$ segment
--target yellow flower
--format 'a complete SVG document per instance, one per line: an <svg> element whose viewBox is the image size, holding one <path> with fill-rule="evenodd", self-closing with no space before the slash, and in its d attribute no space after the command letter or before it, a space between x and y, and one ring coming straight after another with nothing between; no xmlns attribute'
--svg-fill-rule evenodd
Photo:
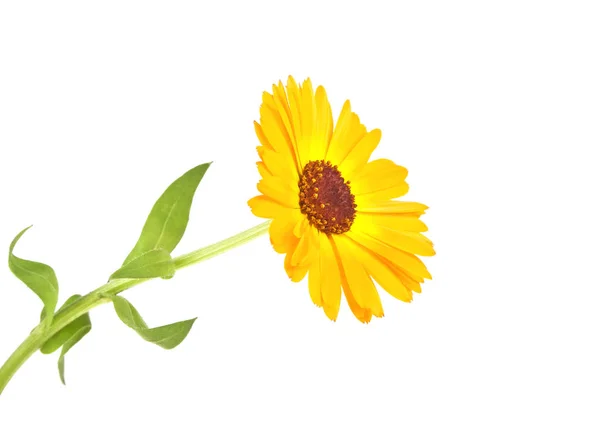
<svg viewBox="0 0 600 437"><path fill-rule="evenodd" d="M368 160L382 137L379 128L367 132L347 100L334 127L330 105L324 88L320 86L314 92L309 78L300 86L289 76L286 88L280 80L271 93L264 92L260 113L260 124L255 121L255 129L261 145L257 148L260 160L257 164L261 178L257 187L261 194L247 202L256 216L272 220L269 230L271 243L278 253L285 254L284 267L292 281L299 282L308 274L308 286L311 299L334 322L338 315L342 290L353 313L358 320L368 323L372 316L383 317L383 307L373 279L391 295L405 302L412 301L412 291L421 292L420 284L431 277L424 263L415 255L430 256L435 254L432 242L420 233L428 229L419 218L428 207L420 203L391 200L407 194L407 170L387 159Z"/></svg>

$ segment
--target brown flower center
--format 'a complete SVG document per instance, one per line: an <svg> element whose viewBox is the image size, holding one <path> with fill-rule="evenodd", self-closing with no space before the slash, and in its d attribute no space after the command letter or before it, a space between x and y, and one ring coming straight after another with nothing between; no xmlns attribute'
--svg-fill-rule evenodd
<svg viewBox="0 0 600 437"><path fill-rule="evenodd" d="M301 212L306 215L312 225L322 232L329 234L341 234L347 232L351 227L356 215L356 209L355 198L350 189L350 182L344 180L339 170L328 161L309 161L305 166L298 184L300 189L299 202Z"/></svg>

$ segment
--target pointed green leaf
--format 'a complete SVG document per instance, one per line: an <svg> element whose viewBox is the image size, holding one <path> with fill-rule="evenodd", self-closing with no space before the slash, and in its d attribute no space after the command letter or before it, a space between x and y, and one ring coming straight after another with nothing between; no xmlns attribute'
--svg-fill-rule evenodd
<svg viewBox="0 0 600 437"><path fill-rule="evenodd" d="M64 369L64 357L66 353L86 335L92 328L89 312L79 317L63 328L42 345L40 351L45 354L52 353L62 346L62 350L58 362L59 376L63 384L65 384ZM80 299L81 295L73 295L62 305L59 311L64 309L72 305ZM42 318L45 316L42 313Z"/></svg>
<svg viewBox="0 0 600 437"><path fill-rule="evenodd" d="M68 298L59 309L58 311L60 311L68 307L76 301L80 299L81 295L76 294ZM40 315L40 321L41 321L45 318L46 310L47 309L43 308Z"/></svg>
<svg viewBox="0 0 600 437"><path fill-rule="evenodd" d="M42 301L44 305L44 313L49 316L45 319L48 327L51 323L58 299L58 282L54 270L49 266L45 264L33 261L22 259L13 254L14 247L21 237L31 226L23 230L15 237L10 246L9 251L9 267L13 274L30 288Z"/></svg>
<svg viewBox="0 0 600 437"><path fill-rule="evenodd" d="M137 331L143 329L148 329L147 325L137 310L129 301L124 298L120 296L113 296L113 304L116 312L118 316L124 324L133 329Z"/></svg>
<svg viewBox="0 0 600 437"><path fill-rule="evenodd" d="M83 317L87 317L87 325L80 326L78 330L73 332L73 334L64 344L61 353L59 357L58 364L59 376L63 384L66 384L64 374L64 357L68 351L84 337L91 329L91 322L89 318L89 314L86 313Z"/></svg>
<svg viewBox="0 0 600 437"><path fill-rule="evenodd" d="M153 278L160 277L168 279L172 277L175 273L175 265L169 253L164 249L155 249L144 253L137 257L130 260L126 264L111 275L110 279L124 278Z"/></svg>
<svg viewBox="0 0 600 437"><path fill-rule="evenodd" d="M153 343L165 349L172 349L179 345L187 336L197 318L186 320L150 329L146 329L138 332L142 338L149 342Z"/></svg>
<svg viewBox="0 0 600 437"><path fill-rule="evenodd" d="M145 253L157 249L163 249L169 253L175 248L183 236L189 219L189 214L194 194L199 184L211 163L205 163L190 170L171 184L155 203L147 219L137 243L126 259L123 266Z"/></svg>
<svg viewBox="0 0 600 437"><path fill-rule="evenodd" d="M113 303L116 313L123 323L134 330L143 338L147 341L151 342L165 349L171 349L179 345L189 333L196 318L154 328L149 328L139 313L131 303L124 298L117 296L113 296Z"/></svg>
<svg viewBox="0 0 600 437"><path fill-rule="evenodd" d="M89 314L84 314L60 330L44 343L40 349L41 352L45 354L50 354L57 350L70 339L77 330L89 323ZM70 306L82 297L79 295L73 295L67 299L67 301L60 307L59 311L64 309ZM42 313L42 318L45 316Z"/></svg>

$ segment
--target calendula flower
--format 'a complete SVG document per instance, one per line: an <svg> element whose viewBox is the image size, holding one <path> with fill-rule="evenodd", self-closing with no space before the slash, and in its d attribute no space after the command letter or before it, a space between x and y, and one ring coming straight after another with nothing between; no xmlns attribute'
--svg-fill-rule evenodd
<svg viewBox="0 0 600 437"><path fill-rule="evenodd" d="M367 131L346 100L335 126L325 89L320 86L314 91L309 78L300 86L289 76L286 87L280 82L273 86L272 93L264 92L260 113L260 123L255 122L255 129L261 145L257 148L260 160L257 164L261 179L258 184L260 195L247 202L257 217L272 219L269 230L271 243L278 253L285 254L284 267L292 281L299 282L308 274L308 286L311 299L331 320L337 320L342 290L355 317L365 323L384 314L379 294L373 280L391 295L405 302L412 301L412 292L420 292L425 278L431 278L426 266L416 255L429 256L434 255L433 243L422 234L428 227L419 219L428 207L420 203L393 200L408 193L407 170L387 159L368 160L382 138L380 129Z"/></svg>

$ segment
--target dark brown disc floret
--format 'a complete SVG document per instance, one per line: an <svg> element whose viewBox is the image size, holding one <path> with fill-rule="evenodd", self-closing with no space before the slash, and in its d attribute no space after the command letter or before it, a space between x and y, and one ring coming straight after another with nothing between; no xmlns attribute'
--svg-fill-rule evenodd
<svg viewBox="0 0 600 437"><path fill-rule="evenodd" d="M306 215L312 225L322 232L329 234L341 234L350 230L356 215L356 207L355 198L350 189L350 181L345 181L337 167L333 165L328 161L309 161L305 166L298 184L300 189L299 202L301 212Z"/></svg>

